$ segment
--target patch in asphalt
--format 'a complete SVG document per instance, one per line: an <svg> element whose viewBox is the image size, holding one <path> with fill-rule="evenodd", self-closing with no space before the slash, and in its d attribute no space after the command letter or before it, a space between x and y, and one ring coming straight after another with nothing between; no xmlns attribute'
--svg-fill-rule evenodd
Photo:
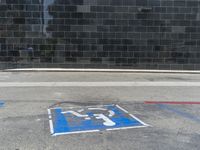
<svg viewBox="0 0 200 150"><path fill-rule="evenodd" d="M48 109L49 121L51 134L54 136L68 134L70 134L88 132L95 132L105 130L115 130L132 128L136 128L147 127L148 125L136 117L129 113L129 112L118 105L101 105L103 106L99 106L79 107L71 108L57 107Z"/></svg>

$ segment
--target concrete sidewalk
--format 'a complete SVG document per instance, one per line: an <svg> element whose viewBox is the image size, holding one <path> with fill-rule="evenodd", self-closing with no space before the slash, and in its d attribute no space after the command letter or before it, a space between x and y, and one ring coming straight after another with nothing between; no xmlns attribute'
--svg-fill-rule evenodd
<svg viewBox="0 0 200 150"><path fill-rule="evenodd" d="M196 74L170 74L165 73L161 74L153 73L98 73L76 72L16 72L0 72L0 81L1 99L8 100L8 101L23 100L30 101L28 100L50 101L48 100L61 101L79 101L83 102L92 101L99 101L100 103L104 101L132 101L130 102L136 101L155 100L164 101L168 100L173 101L197 101L200 96L199 89L200 75Z"/></svg>

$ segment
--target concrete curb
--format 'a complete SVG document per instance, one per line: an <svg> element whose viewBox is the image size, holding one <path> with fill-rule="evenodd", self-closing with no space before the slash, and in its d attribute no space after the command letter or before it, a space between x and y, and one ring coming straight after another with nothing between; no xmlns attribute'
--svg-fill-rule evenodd
<svg viewBox="0 0 200 150"><path fill-rule="evenodd" d="M179 73L196 74L200 74L200 71L188 70L154 70L132 69L79 69L69 68L65 69L61 68L24 68L22 69L8 69L1 71L4 72L110 72L115 73L113 72L128 73Z"/></svg>

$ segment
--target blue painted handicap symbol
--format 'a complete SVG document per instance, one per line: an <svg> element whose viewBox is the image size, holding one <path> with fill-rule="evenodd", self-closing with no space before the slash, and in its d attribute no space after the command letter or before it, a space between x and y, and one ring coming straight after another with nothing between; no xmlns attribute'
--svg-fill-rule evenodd
<svg viewBox="0 0 200 150"><path fill-rule="evenodd" d="M0 101L0 107L3 107L4 106L4 102L2 101Z"/></svg>
<svg viewBox="0 0 200 150"><path fill-rule="evenodd" d="M143 122L131 114L130 114L124 109L117 105L105 105L103 106L95 106L80 108L73 108L69 109L65 108L54 108L48 109L49 119L51 134L55 136L57 135L68 134L86 132L92 132L104 130L113 130L129 128L136 128L149 126Z"/></svg>

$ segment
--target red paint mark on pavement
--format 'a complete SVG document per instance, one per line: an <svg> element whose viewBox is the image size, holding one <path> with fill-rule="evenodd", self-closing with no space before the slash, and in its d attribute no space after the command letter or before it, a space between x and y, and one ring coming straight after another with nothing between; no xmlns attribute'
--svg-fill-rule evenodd
<svg viewBox="0 0 200 150"><path fill-rule="evenodd" d="M200 100L199 102L195 101L144 101L145 104L184 104L186 105L189 104L187 105L192 104L200 104Z"/></svg>

